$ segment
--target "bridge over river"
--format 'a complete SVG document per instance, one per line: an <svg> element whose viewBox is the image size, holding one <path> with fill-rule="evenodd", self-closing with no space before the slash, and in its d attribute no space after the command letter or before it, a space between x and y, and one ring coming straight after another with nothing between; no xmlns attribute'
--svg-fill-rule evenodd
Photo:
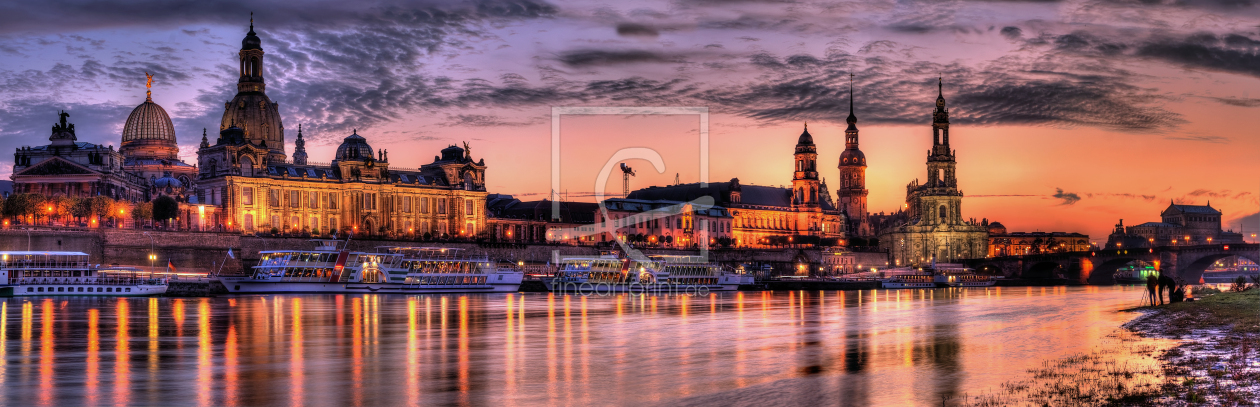
<svg viewBox="0 0 1260 407"><path fill-rule="evenodd" d="M1260 245L1253 243L1233 243L1189 246L1167 246L1151 248L1115 249L986 258L959 261L981 273L1000 273L1009 278L1042 279L1065 278L1071 281L1087 284L1109 284L1114 282L1114 274L1120 268L1133 261L1145 261L1164 273L1171 272L1174 277L1186 282L1198 282L1206 269L1218 260L1231 256L1237 256L1260 263Z"/></svg>

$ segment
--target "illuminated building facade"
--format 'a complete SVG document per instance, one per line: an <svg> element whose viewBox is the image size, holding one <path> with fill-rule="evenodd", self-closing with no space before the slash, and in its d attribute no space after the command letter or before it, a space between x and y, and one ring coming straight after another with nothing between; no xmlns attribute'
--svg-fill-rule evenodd
<svg viewBox="0 0 1260 407"><path fill-rule="evenodd" d="M998 222L993 222L986 225L989 234L988 257L1013 256L1052 253L1090 251L1093 247L1087 235L1077 233L1055 232L1009 232L1005 226Z"/></svg>
<svg viewBox="0 0 1260 407"><path fill-rule="evenodd" d="M283 126L275 103L266 96L262 44L252 25L239 53L239 75L236 98L226 104L218 137L212 142L204 133L198 152L199 171L195 191L198 201L220 206L214 221L217 228L250 232L287 231L304 231L321 234L335 231L417 237L475 237L484 232L486 224L485 160L474 160L467 144L462 148L453 145L443 149L433 162L414 170L391 169L387 150L375 151L357 131L343 139L331 163L307 162L304 139L299 127L293 160L288 160L284 148Z"/></svg>
<svg viewBox="0 0 1260 407"><path fill-rule="evenodd" d="M819 180L816 161L817 155L812 136L806 128L799 137L794 154L794 168L791 188L741 184L738 178L722 183L696 183L667 186L655 186L630 192L630 200L688 202L706 197L711 205L727 209L731 218L730 233L734 245L744 247L763 247L796 244L837 245L846 236L845 217L832 200L826 183Z"/></svg>
<svg viewBox="0 0 1260 407"><path fill-rule="evenodd" d="M1161 213L1161 222L1151 222L1125 227L1122 220L1117 224L1115 232L1110 236L1106 245L1109 249L1125 247L1143 248L1153 246L1192 245L1244 243L1244 237L1239 233L1222 229L1222 214L1218 209L1211 207L1210 202L1205 205L1184 205L1170 202L1169 206Z"/></svg>
<svg viewBox="0 0 1260 407"><path fill-rule="evenodd" d="M907 185L904 220L880 232L879 245L890 253L895 266L912 266L928 264L935 260L944 262L957 259L980 258L986 256L988 244L988 232L984 226L962 218L961 205L963 194L959 188L956 176L956 152L950 148L948 112L943 94L943 84L939 84L933 119L933 144L927 158L927 182L920 184L917 180Z"/></svg>

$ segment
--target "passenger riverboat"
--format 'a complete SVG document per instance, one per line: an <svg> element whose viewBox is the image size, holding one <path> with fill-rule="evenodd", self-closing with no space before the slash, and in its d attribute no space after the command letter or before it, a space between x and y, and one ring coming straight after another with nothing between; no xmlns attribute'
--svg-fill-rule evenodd
<svg viewBox="0 0 1260 407"><path fill-rule="evenodd" d="M879 280L882 288L891 289L922 288L937 288L936 278L933 274L914 269L904 268L899 269L890 269L883 272L884 278Z"/></svg>
<svg viewBox="0 0 1260 407"><path fill-rule="evenodd" d="M524 273L507 267L498 267L485 256L471 256L462 254L460 249L436 247L381 247L375 252L337 250L338 240L311 240L316 246L314 250L281 250L260 252L261 258L252 275L245 277L219 277L221 281L230 293L398 293L405 294L483 292L517 292Z"/></svg>
<svg viewBox="0 0 1260 407"><path fill-rule="evenodd" d="M554 278L542 280L548 290L558 292L591 293L653 292L666 293L690 293L738 290L739 285L746 280L745 276L723 270L716 263L706 262L696 256L650 256L646 259L637 260L612 254L604 254L596 257L586 256L563 258Z"/></svg>
<svg viewBox="0 0 1260 407"><path fill-rule="evenodd" d="M165 294L168 287L166 279L154 277L151 273L128 267L102 267L90 264L88 254L80 252L50 251L0 251L0 296L6 297L21 296L149 296Z"/></svg>
<svg viewBox="0 0 1260 407"><path fill-rule="evenodd" d="M891 269L884 272L885 278L880 280L882 288L896 289L905 288L935 288L958 287L982 287L993 286L997 283L995 277L977 275L974 271L961 265L951 264L934 264L933 266L922 270L909 268Z"/></svg>
<svg viewBox="0 0 1260 407"><path fill-rule="evenodd" d="M996 285L996 278L991 276L984 276L976 274L973 270L959 264L939 264L934 266L933 270L936 282L939 287L986 287Z"/></svg>

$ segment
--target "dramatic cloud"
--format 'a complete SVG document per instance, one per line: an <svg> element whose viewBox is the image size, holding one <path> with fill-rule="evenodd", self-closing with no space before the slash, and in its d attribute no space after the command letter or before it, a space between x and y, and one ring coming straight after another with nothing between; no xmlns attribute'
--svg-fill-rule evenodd
<svg viewBox="0 0 1260 407"><path fill-rule="evenodd" d="M616 30L619 36L636 37L655 38L659 35L659 31L652 27L646 25L633 23L622 23L617 25Z"/></svg>
<svg viewBox="0 0 1260 407"><path fill-rule="evenodd" d="M1052 197L1057 199L1061 199L1060 205L1072 205L1076 203L1081 200L1080 196L1074 193L1066 193L1060 188L1056 188L1056 193Z"/></svg>
<svg viewBox="0 0 1260 407"><path fill-rule="evenodd" d="M634 63L673 62L685 62L681 56L642 50L611 51L591 49L568 51L560 55L558 59L566 65L574 67L580 67L596 65L610 65Z"/></svg>

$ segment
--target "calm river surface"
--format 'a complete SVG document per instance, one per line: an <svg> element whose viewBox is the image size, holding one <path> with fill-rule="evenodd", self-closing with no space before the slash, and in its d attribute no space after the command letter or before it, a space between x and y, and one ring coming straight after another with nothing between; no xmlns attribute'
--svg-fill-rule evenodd
<svg viewBox="0 0 1260 407"><path fill-rule="evenodd" d="M1136 287L1015 288L721 293L706 297L625 295L609 297L554 296L540 293L400 296L380 295L286 295L180 299L170 298L100 299L65 297L9 298L0 303L0 403L17 406L101 405L357 405L444 404L509 405L643 404L790 405L838 404L855 405L940 404L942 396L990 390L1048 359L1089 350L1135 315L1116 310L1138 305L1142 292Z"/></svg>

